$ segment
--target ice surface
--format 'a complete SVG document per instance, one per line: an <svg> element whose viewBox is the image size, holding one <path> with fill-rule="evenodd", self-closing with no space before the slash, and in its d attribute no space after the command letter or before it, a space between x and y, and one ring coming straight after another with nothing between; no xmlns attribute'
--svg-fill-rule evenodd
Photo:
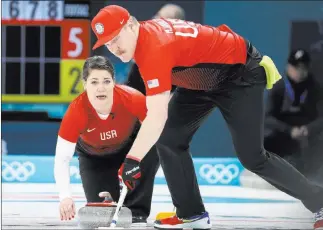
<svg viewBox="0 0 323 230"><path fill-rule="evenodd" d="M313 229L313 215L297 200L279 191L273 190L262 190L238 187L210 186L201 186L200 189L204 199L206 208L210 213L213 225L212 229ZM73 229L77 228L77 220L67 221L63 222L59 220L58 206L58 199L57 192L54 184L2 184L2 229ZM173 209L167 186L157 185L154 190L152 209L147 229L152 229L153 220L157 213L163 211L171 211ZM81 184L74 184L72 188L77 210L85 205L84 195Z"/></svg>

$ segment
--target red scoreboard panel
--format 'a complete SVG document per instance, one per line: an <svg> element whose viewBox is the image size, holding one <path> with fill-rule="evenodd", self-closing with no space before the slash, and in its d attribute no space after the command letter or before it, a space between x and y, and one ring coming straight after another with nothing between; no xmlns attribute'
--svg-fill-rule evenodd
<svg viewBox="0 0 323 230"><path fill-rule="evenodd" d="M82 90L81 76L83 63L90 53L90 40L89 1L74 0L66 1L59 0L42 1L38 0L22 1L10 0L8 1L2 1L2 24L1 28L2 32L2 66L1 70L2 90L2 98L3 102L13 103L18 102L43 103L53 102L54 103L67 103L74 99Z"/></svg>

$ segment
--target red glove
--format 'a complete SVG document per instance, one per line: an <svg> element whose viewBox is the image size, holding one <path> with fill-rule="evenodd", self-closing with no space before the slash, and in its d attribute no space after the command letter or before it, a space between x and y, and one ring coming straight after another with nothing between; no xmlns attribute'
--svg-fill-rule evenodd
<svg viewBox="0 0 323 230"><path fill-rule="evenodd" d="M126 157L123 164L122 165L119 170L119 180L121 176L121 178L124 183L128 188L130 190L134 190L137 185L139 184L139 180L141 176L140 163L139 159L138 159L131 157Z"/></svg>

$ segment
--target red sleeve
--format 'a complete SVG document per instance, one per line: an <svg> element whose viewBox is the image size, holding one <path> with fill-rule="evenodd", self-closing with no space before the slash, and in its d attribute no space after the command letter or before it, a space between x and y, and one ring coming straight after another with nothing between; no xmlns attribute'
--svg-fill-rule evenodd
<svg viewBox="0 0 323 230"><path fill-rule="evenodd" d="M132 102L131 107L132 112L141 122L145 119L147 112L146 102L146 98L143 94L136 90L136 92L132 94Z"/></svg>
<svg viewBox="0 0 323 230"><path fill-rule="evenodd" d="M156 47L145 51L152 55L146 55L148 56L143 62L138 64L140 73L143 79L146 89L146 95L149 96L155 95L172 89L171 80L171 76L173 66L174 68L173 61L173 57L168 46L163 46L161 47Z"/></svg>
<svg viewBox="0 0 323 230"><path fill-rule="evenodd" d="M222 31L233 33L235 33L231 30L232 29L225 24L223 24L217 27L217 28Z"/></svg>
<svg viewBox="0 0 323 230"><path fill-rule="evenodd" d="M128 98L124 103L127 108L131 114L132 114L136 117L142 122L145 118L147 113L146 100L146 98L142 93L135 89L131 87L123 85L118 85L120 86L116 86L116 88L120 87L124 92L125 90L128 96L126 97Z"/></svg>
<svg viewBox="0 0 323 230"><path fill-rule="evenodd" d="M64 139L73 143L76 143L78 139L81 132L85 129L86 123L86 119L84 111L85 110L79 107L81 107L80 102L77 103L73 102L68 108L62 120L58 134L60 137Z"/></svg>

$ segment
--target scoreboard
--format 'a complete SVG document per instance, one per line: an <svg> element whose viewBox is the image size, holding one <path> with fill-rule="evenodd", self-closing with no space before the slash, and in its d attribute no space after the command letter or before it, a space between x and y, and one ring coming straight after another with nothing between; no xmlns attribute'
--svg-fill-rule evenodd
<svg viewBox="0 0 323 230"><path fill-rule="evenodd" d="M1 73L2 101L10 103L28 102L29 103L68 103L83 91L82 80L82 69L85 59L90 55L90 8L89 1L79 0L50 0L46 1L40 0L4 0L2 3L2 24L1 28L2 32L1 38L2 42L1 47L2 63Z"/></svg>

